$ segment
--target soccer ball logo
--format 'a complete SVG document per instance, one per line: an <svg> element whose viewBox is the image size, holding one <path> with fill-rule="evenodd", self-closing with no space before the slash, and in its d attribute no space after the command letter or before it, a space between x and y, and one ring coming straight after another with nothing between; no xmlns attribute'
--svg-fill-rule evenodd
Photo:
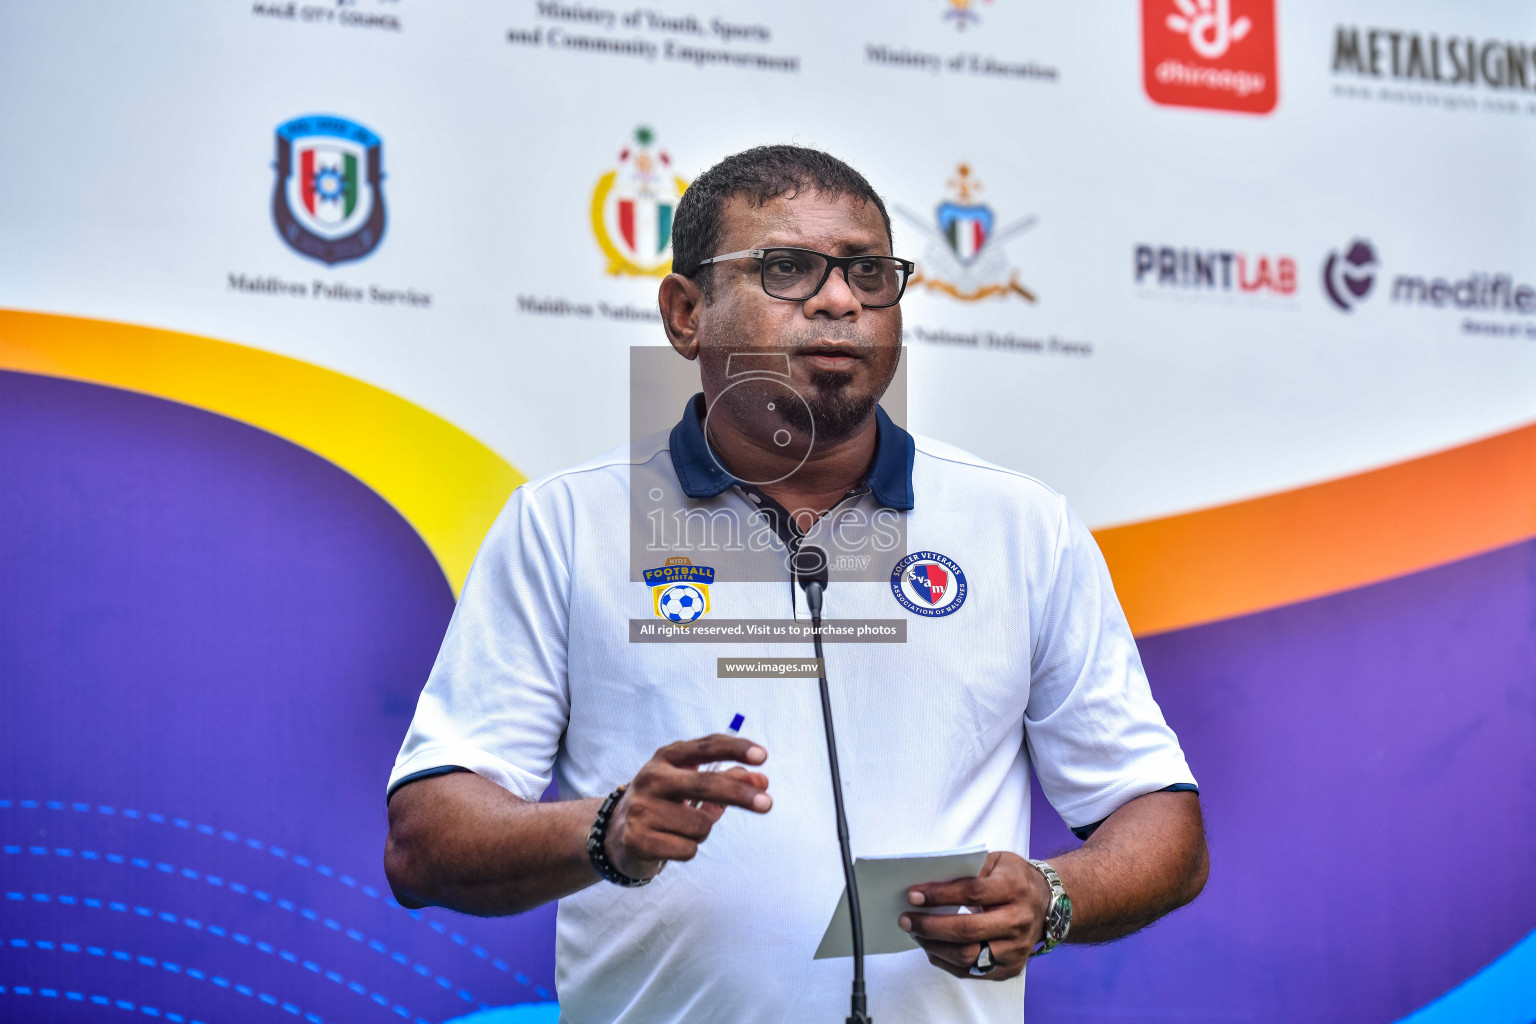
<svg viewBox="0 0 1536 1024"><path fill-rule="evenodd" d="M676 584L666 589L659 598L658 605L661 616L672 622L684 625L692 623L705 612L705 597L698 588L689 584Z"/></svg>

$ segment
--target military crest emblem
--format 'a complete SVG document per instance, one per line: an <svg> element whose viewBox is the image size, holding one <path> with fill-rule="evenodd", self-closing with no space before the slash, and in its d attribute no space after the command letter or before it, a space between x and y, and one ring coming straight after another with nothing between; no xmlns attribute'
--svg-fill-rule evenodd
<svg viewBox="0 0 1536 1024"><path fill-rule="evenodd" d="M644 581L652 589L653 611L657 616L680 626L687 626L711 610L710 601L710 586L713 582L715 570L708 566L694 566L686 556L674 556L667 559L663 566L643 572Z"/></svg>
<svg viewBox="0 0 1536 1024"><path fill-rule="evenodd" d="M926 236L928 243L917 272L909 283L909 288L924 288L966 302L1013 295L1033 304L1037 297L1019 281L1018 269L1011 267L1002 243L1035 227L1037 217L1029 216L999 227L993 208L977 199L982 187L967 164L961 163L948 183L954 195L938 204L933 218L927 218L896 206L897 212Z"/></svg>
<svg viewBox="0 0 1536 1024"><path fill-rule="evenodd" d="M273 215L280 236L295 251L330 265L363 258L376 249L384 234L386 218L382 186L381 139L357 122L329 115L313 115L290 120L276 128L276 183L273 196Z"/></svg>
<svg viewBox="0 0 1536 1024"><path fill-rule="evenodd" d="M654 130L643 126L636 129L633 144L620 151L618 166L604 173L595 185L591 202L592 227L600 248L607 258L606 272L616 276L664 276L672 270L671 223L678 200L688 185L686 180L672 173L670 159L665 151L654 147Z"/></svg>
<svg viewBox="0 0 1536 1024"><path fill-rule="evenodd" d="M983 205L967 205L962 203L946 201L937 206L937 216L939 229L957 259L966 267L970 266L984 249L992 230L995 218L990 208Z"/></svg>

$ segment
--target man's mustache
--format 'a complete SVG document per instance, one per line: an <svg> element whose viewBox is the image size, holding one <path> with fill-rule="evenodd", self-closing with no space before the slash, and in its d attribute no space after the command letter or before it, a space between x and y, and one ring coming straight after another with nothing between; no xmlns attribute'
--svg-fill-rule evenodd
<svg viewBox="0 0 1536 1024"><path fill-rule="evenodd" d="M856 349L862 355L872 353L880 347L877 342L850 325L839 323L829 323L811 329L780 335L770 343L760 343L755 340L748 340L728 347L727 351L734 353L781 353L787 351L794 354L809 354L829 341L844 346Z"/></svg>

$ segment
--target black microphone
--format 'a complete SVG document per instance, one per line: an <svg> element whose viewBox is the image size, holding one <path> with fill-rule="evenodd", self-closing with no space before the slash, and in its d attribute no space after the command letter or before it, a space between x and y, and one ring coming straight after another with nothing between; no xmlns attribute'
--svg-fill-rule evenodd
<svg viewBox="0 0 1536 1024"><path fill-rule="evenodd" d="M837 832L848 895L852 931L853 969L851 1011L846 1024L873 1024L867 1010L864 974L864 947L861 912L844 804L828 683L820 628L824 592L829 581L828 558L821 548L812 545L798 547L792 556L791 566L797 580L804 590L812 622L815 654L822 667L819 677L819 687L834 799Z"/></svg>

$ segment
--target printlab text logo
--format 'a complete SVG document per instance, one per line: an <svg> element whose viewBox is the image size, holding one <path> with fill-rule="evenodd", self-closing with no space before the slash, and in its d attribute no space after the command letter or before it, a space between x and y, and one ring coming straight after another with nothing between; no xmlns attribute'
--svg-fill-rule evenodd
<svg viewBox="0 0 1536 1024"><path fill-rule="evenodd" d="M1274 110L1278 97L1275 19L1275 0L1143 0L1144 85L1149 98L1160 104L1221 109L1263 114Z"/></svg>
<svg viewBox="0 0 1536 1024"><path fill-rule="evenodd" d="M1134 248L1134 281L1140 288L1164 290L1182 296L1221 295L1293 297L1297 290L1297 267L1295 259L1289 256L1248 253L1240 251L1140 244Z"/></svg>

